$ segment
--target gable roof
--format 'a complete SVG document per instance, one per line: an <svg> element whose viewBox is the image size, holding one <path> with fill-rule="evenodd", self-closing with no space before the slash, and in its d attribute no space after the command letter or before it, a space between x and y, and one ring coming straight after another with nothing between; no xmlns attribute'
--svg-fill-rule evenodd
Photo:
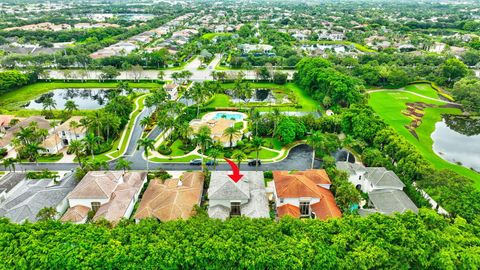
<svg viewBox="0 0 480 270"><path fill-rule="evenodd" d="M4 191L8 192L12 189L23 180L26 178L26 173L25 173L10 172L0 179L0 193Z"/></svg>
<svg viewBox="0 0 480 270"><path fill-rule="evenodd" d="M394 187L402 189L405 187L404 183L402 182L394 172L386 169L387 168L381 167L367 167L366 169L365 178L369 181L376 187Z"/></svg>
<svg viewBox="0 0 480 270"><path fill-rule="evenodd" d="M56 127L56 130L57 132L62 131L70 131L75 133L80 134L85 132L85 127L81 126L79 126L75 128L71 128L70 125L73 121L80 123L80 120L84 118L85 117L79 116L73 116L68 119L68 120Z"/></svg>
<svg viewBox="0 0 480 270"><path fill-rule="evenodd" d="M122 176L122 172L118 171L109 171L105 172L97 171L89 171L83 178L74 190L69 194L68 198L71 199L108 199L111 195L115 189L120 183L120 179Z"/></svg>
<svg viewBox="0 0 480 270"><path fill-rule="evenodd" d="M21 183L22 186L14 191L14 193L8 196L7 200L0 204L0 216L4 216L10 218L12 222L16 222L18 223L27 220L34 222L37 220L36 214L42 209L46 207L57 207L67 195L75 186L76 182L73 174L69 174L63 178L59 184L55 184L51 179L35 180L26 180Z"/></svg>
<svg viewBox="0 0 480 270"><path fill-rule="evenodd" d="M308 176L301 173L290 173L286 171L274 171L273 175L275 186L277 196L281 198L296 198L303 197L322 198L323 194L319 189L319 186ZM318 181L322 177L319 175L315 180ZM314 175L314 172L309 173Z"/></svg>
<svg viewBox="0 0 480 270"><path fill-rule="evenodd" d="M160 180L152 180L149 185L143 196L138 209L134 217L140 219L150 217L154 217L162 221L167 221L177 219L186 219L191 216L194 205L198 204L200 199L203 188L204 176L202 172L187 172L182 175L182 180L178 179L169 179L164 181L164 183Z"/></svg>
<svg viewBox="0 0 480 270"><path fill-rule="evenodd" d="M61 218L60 220L64 222L70 221L73 222L80 222L87 218L90 208L87 207L82 205L77 205L69 208Z"/></svg>
<svg viewBox="0 0 480 270"><path fill-rule="evenodd" d="M211 200L247 200L250 198L249 185L249 178L253 177L250 172L244 172L244 175L241 180L234 184L233 180L227 175L231 173L228 171L212 171L211 176L210 185L208 191L208 198Z"/></svg>
<svg viewBox="0 0 480 270"><path fill-rule="evenodd" d="M336 168L340 170L344 171L350 174L351 175L359 173L362 174L366 172L366 168L362 165L357 163L353 163L342 161L337 161L336 164Z"/></svg>
<svg viewBox="0 0 480 270"><path fill-rule="evenodd" d="M297 218L300 218L300 211L299 207L289 204L284 204L278 207L277 208L277 214L280 218L287 215Z"/></svg>
<svg viewBox="0 0 480 270"><path fill-rule="evenodd" d="M39 129L45 129L49 130L50 128L50 122L43 117L37 116L32 116L25 119L21 120L14 126L10 128L6 131L4 136L0 139L0 147L3 147L9 144L14 137L17 132L23 127L23 128L27 127L30 123L34 122L37 123Z"/></svg>
<svg viewBox="0 0 480 270"><path fill-rule="evenodd" d="M369 193L369 198L378 212L386 214L391 214L396 212L403 213L408 210L418 213L418 209L408 196L401 190L376 190Z"/></svg>

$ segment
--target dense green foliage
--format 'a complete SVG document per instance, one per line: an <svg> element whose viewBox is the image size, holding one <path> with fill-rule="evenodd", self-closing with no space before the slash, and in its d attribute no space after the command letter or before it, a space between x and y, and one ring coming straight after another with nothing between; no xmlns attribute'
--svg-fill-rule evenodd
<svg viewBox="0 0 480 270"><path fill-rule="evenodd" d="M9 71L4 71L0 72L0 94L2 94L9 91L27 84L30 82L30 76L27 74L22 73L16 70L7 70Z"/></svg>
<svg viewBox="0 0 480 270"><path fill-rule="evenodd" d="M105 223L84 225L62 224L54 221L20 225L8 223L5 219L0 220L0 255L3 269L22 268L65 269L74 268L112 269L116 268L167 269L179 268L194 269L236 269L240 268L271 269L310 269L314 268L331 269L397 269L401 268L422 269L435 269L474 268L480 264L480 240L479 223L468 224L462 219L448 220L429 210L422 210L419 215L407 214L390 217L378 214L365 218L349 216L324 222L317 220L298 220L287 218L277 222L267 219L234 218L224 222L217 220L199 217L184 221L161 223L147 219L138 224L123 222L111 230Z"/></svg>

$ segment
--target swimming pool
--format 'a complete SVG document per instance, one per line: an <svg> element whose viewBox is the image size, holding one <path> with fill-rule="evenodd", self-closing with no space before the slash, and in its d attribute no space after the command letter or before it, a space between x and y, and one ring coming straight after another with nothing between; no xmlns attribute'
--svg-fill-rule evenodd
<svg viewBox="0 0 480 270"><path fill-rule="evenodd" d="M214 117L212 118L215 120L222 118L238 121L242 120L243 119L243 115L239 113L234 113L223 112L219 113L216 113Z"/></svg>

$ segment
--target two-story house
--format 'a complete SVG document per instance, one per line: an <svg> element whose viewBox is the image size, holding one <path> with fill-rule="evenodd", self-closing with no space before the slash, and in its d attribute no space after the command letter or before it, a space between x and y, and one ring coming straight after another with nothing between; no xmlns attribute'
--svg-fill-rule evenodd
<svg viewBox="0 0 480 270"><path fill-rule="evenodd" d="M243 176L236 184L229 176L230 172L226 171L212 171L208 194L209 202L208 213L211 218L225 219L234 216L245 216L255 218L268 218L269 214L268 201L265 189L263 172L256 172L252 171L246 172L242 172Z"/></svg>
<svg viewBox="0 0 480 270"><path fill-rule="evenodd" d="M335 199L330 190L331 182L325 170L313 170L300 171L296 172L278 171L273 171L273 186L274 198L278 217L282 217L286 215L292 216L298 218L316 218L324 220L334 217L341 217L342 213L336 204Z"/></svg>

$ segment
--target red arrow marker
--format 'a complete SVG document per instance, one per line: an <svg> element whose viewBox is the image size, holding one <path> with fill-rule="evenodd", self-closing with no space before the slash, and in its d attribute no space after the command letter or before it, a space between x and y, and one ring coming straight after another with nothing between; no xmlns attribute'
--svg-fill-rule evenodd
<svg viewBox="0 0 480 270"><path fill-rule="evenodd" d="M240 174L240 171L237 165L232 161L226 158L225 159L230 166L231 166L233 173L234 174L228 175L236 184L240 180L243 176L244 175Z"/></svg>

